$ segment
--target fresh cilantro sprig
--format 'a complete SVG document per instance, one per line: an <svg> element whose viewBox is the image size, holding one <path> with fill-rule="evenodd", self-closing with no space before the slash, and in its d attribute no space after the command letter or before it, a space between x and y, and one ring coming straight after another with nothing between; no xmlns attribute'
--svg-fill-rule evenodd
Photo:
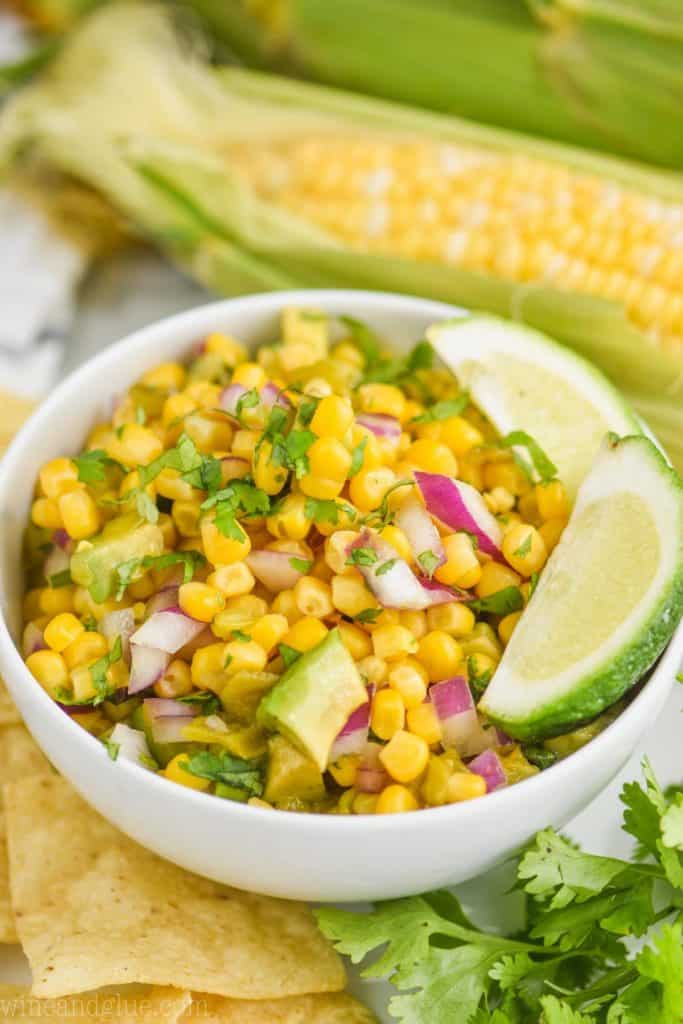
<svg viewBox="0 0 683 1024"><path fill-rule="evenodd" d="M350 505L344 502L331 499L318 499L306 497L304 512L306 517L317 523L337 525L340 519L340 514L344 514L353 522L357 516L356 510Z"/></svg>
<svg viewBox="0 0 683 1024"><path fill-rule="evenodd" d="M366 323L348 315L341 315L337 318L341 324L347 328L354 343L364 356L366 363L366 371L372 369L380 359L380 340L373 330Z"/></svg>
<svg viewBox="0 0 683 1024"><path fill-rule="evenodd" d="M365 978L388 978L398 991L389 1004L389 1014L405 1024L633 1024L671 1024L683 1018L683 932L680 917L683 904L683 792L663 793L646 761L644 786L628 782L620 796L625 805L624 829L637 839L645 860L624 860L587 854L551 828L539 833L517 862L517 885L527 899L528 919L524 931L510 938L480 929L467 918L456 898L445 891L380 903L368 914L326 908L316 912L322 931L356 964L370 954L379 954L361 971ZM639 939L639 951L634 952L633 939Z"/></svg>
<svg viewBox="0 0 683 1024"><path fill-rule="evenodd" d="M524 473L533 483L536 479L526 459L518 454L514 449L519 448L526 449L537 478L543 483L547 483L556 478L558 472L557 468L540 446L528 433L522 430L514 430L506 435L501 441L502 446L512 449L512 454L517 464Z"/></svg>
<svg viewBox="0 0 683 1024"><path fill-rule="evenodd" d="M73 457L71 461L75 464L78 475L78 480L87 484L103 482L106 478L106 467L115 466L123 472L127 472L126 467L111 457L103 449L93 449L83 453L79 456Z"/></svg>
<svg viewBox="0 0 683 1024"><path fill-rule="evenodd" d="M464 392L455 399L444 400L436 403L423 413L416 416L410 421L413 424L432 423L458 416L466 409L470 402L470 398L468 392Z"/></svg>
<svg viewBox="0 0 683 1024"><path fill-rule="evenodd" d="M215 526L225 536L241 542L245 536L244 531L237 521L238 517L252 517L266 515L271 511L271 502L267 493L245 480L233 480L224 488L211 495L202 503L201 510L205 512L215 508Z"/></svg>
<svg viewBox="0 0 683 1024"><path fill-rule="evenodd" d="M231 787L244 793L248 796L261 796L264 787L261 766L258 762L241 759L226 752L214 753L207 751L200 751L188 756L188 760L180 762L182 769L192 775Z"/></svg>
<svg viewBox="0 0 683 1024"><path fill-rule="evenodd" d="M517 586L508 586L483 598L470 601L468 605L472 610L480 614L492 614L504 616L522 609L524 605L522 594Z"/></svg>

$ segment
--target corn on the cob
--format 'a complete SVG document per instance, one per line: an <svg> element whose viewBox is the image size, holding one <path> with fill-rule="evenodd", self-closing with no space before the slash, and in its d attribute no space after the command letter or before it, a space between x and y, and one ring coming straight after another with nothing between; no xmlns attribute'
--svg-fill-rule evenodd
<svg viewBox="0 0 683 1024"><path fill-rule="evenodd" d="M116 4L98 13L78 31L45 76L13 100L0 118L0 159L29 150L34 160L76 176L101 190L143 231L216 291L234 292L311 284L359 285L423 294L521 319L560 338L593 359L630 393L675 398L683 393L683 178L445 117L235 69L213 72L181 47L159 9Z"/></svg>

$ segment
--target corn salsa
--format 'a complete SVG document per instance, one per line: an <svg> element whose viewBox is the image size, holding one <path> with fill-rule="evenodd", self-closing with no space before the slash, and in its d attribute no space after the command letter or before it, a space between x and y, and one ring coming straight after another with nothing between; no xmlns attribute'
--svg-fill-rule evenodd
<svg viewBox="0 0 683 1024"><path fill-rule="evenodd" d="M118 400L110 421L95 424L82 453L51 459L40 471L27 532L23 654L33 677L75 722L100 739L113 759L126 758L180 785L261 807L342 814L393 813L469 800L532 775L573 749L571 736L534 746L519 744L485 721L476 708L570 514L567 494L550 461L526 434L500 438L449 372L435 365L429 344L420 341L407 356L394 353L363 323L312 310L285 308L278 338L251 356L239 340L218 331L201 340L185 363L168 361L148 371Z"/></svg>

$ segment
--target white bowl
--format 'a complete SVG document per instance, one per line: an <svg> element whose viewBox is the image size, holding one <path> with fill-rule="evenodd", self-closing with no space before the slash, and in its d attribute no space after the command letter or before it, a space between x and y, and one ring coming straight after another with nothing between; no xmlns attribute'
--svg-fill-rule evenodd
<svg viewBox="0 0 683 1024"><path fill-rule="evenodd" d="M488 869L512 853L536 831L548 825L561 826L587 805L622 767L663 706L683 656L683 627L678 631L645 687L615 722L581 751L534 778L471 802L396 816L331 816L280 812L232 803L173 784L127 761L112 762L101 744L69 719L34 680L16 649L21 627L22 578L19 553L39 467L50 457L77 452L93 422L108 418L113 399L145 371L161 361L187 355L192 344L211 330L223 330L254 346L275 336L280 308L287 304L318 306L334 314L347 313L367 322L404 350L418 341L429 323L460 312L441 303L380 293L326 290L258 295L209 305L168 319L133 334L87 363L59 386L21 430L0 464L0 607L0 670L31 732L52 763L100 813L141 844L192 871L241 888L282 897L329 901L343 901L390 898L457 883Z"/></svg>

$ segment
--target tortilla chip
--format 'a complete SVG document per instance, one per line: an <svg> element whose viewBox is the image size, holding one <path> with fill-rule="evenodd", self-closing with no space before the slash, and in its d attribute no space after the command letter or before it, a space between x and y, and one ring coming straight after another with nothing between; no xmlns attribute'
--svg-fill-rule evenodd
<svg viewBox="0 0 683 1024"><path fill-rule="evenodd" d="M147 1024L175 1024L191 1003L191 994L186 991L165 987L136 990L104 990L56 999L41 999L31 994L28 988L0 984L0 1021L19 1020L35 1024L48 1018L57 1019L67 1019L74 1024Z"/></svg>
<svg viewBox="0 0 683 1024"><path fill-rule="evenodd" d="M36 776L5 787L12 903L19 936L32 968L35 994L54 997L114 984L139 983L176 986L241 999L267 999L343 989L345 979L341 960L318 929L307 906L234 890L186 872L135 844L86 805L66 781L56 776Z"/></svg>
<svg viewBox="0 0 683 1024"><path fill-rule="evenodd" d="M194 1021L199 1021L203 1024L376 1024L376 1018L369 1010L346 993L341 993L301 996L269 1001L251 1001L235 1000L195 993L191 1009L181 1019L180 1024L190 1024Z"/></svg>
<svg viewBox="0 0 683 1024"><path fill-rule="evenodd" d="M18 939L11 907L9 879L9 870L6 839L6 825L4 809L0 798L0 943L5 944L18 943Z"/></svg>
<svg viewBox="0 0 683 1024"><path fill-rule="evenodd" d="M0 678L0 725L17 724L21 722L21 717L10 695L2 678Z"/></svg>

